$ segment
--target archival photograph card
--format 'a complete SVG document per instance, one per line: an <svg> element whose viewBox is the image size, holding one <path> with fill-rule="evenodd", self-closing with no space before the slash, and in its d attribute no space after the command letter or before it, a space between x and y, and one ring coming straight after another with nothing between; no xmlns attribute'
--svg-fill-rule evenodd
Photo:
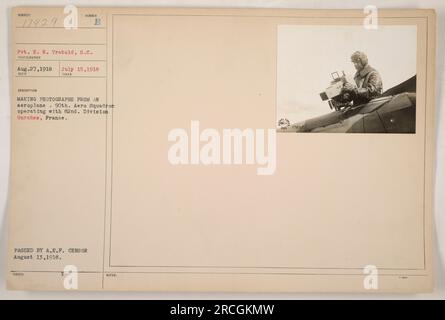
<svg viewBox="0 0 445 320"><path fill-rule="evenodd" d="M7 285L11 290L88 290L238 292L426 292L433 289L432 250L432 192L434 134L435 14L433 10L380 10L372 18L358 10L110 8L68 7L15 7L11 12L11 167L8 209L9 231Z"/></svg>

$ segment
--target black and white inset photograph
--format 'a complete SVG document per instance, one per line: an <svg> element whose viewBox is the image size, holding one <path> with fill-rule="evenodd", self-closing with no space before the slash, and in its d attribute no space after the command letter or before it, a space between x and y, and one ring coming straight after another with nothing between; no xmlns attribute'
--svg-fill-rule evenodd
<svg viewBox="0 0 445 320"><path fill-rule="evenodd" d="M416 68L417 32L415 25L392 25L378 26L378 29L367 29L362 25L347 26L341 25L279 25L277 32L277 112L276 123L278 132L377 133L416 133Z"/></svg>

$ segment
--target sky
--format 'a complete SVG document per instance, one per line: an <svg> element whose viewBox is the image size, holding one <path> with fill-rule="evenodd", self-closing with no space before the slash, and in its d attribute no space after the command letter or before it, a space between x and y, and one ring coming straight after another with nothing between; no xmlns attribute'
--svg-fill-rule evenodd
<svg viewBox="0 0 445 320"><path fill-rule="evenodd" d="M370 65L378 70L382 78L384 91L416 74L416 50L417 46L416 27L407 25L379 26L378 30L368 30L361 26L320 26L278 25L277 78L277 119L286 118L292 123L298 122L330 112L327 102L321 100L319 93L323 92L330 84L332 71L344 72L352 79L355 72L354 67L350 60L351 54L356 51L362 51L367 54Z"/></svg>

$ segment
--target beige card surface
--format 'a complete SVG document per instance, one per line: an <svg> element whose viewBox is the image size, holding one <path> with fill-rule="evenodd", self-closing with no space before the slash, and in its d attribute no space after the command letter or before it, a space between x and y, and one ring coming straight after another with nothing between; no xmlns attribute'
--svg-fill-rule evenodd
<svg viewBox="0 0 445 320"><path fill-rule="evenodd" d="M432 191L434 131L435 15L434 10L380 10L377 15L367 15L358 10L199 9L16 7L11 13L12 148L9 216L8 288L18 290L119 290L275 292L427 292L433 289L432 258Z"/></svg>

